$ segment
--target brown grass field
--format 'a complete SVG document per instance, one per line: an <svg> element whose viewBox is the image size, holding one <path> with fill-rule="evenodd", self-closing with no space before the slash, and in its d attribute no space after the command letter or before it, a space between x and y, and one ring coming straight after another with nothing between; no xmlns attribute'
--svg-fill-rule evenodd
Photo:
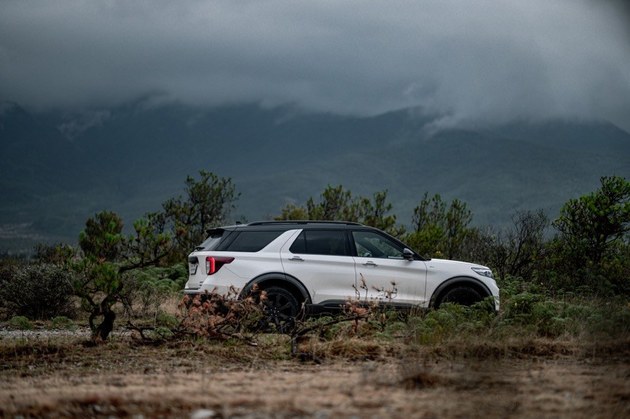
<svg viewBox="0 0 630 419"><path fill-rule="evenodd" d="M82 336L60 337L41 333L36 336L0 334L0 417L116 417L143 418L164 417L225 418L229 417L260 418L308 417L325 418L350 417L442 418L446 417L617 418L630 417L630 341L616 341L604 343L523 338L494 343L484 340L467 344L455 340L436 345L414 345L381 342L353 337L323 341L313 339L302 343L300 357L291 357L287 336L259 335L256 346L233 340L221 341L180 340L151 346L125 334L114 335L106 344L92 346Z"/></svg>

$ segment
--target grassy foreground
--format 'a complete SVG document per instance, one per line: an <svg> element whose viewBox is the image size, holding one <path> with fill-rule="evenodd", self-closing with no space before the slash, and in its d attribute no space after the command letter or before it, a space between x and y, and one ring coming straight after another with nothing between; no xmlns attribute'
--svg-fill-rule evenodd
<svg viewBox="0 0 630 419"><path fill-rule="evenodd" d="M602 300L572 296L550 297L531 288L506 288L499 315L491 314L483 304L470 308L448 305L439 310L404 314L373 309L358 319L336 322L330 318L313 319L300 326L309 332L296 337L267 333L243 333L209 339L196 336L160 334L141 339L138 332L121 326L107 342L94 346L87 333L53 334L50 329L72 330L77 324L59 321L36 324L36 332L15 330L29 327L16 321L4 323L0 341L0 382L0 416L7 417L113 417L345 417L356 416L397 417L416 416L519 417L548 416L599 417L621 417L630 415L630 305L624 300ZM162 306L161 316L138 320L147 324L171 321L176 309Z"/></svg>

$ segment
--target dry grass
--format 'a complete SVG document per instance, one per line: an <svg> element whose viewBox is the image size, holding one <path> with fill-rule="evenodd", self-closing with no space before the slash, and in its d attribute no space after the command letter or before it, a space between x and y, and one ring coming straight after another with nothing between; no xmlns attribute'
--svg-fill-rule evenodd
<svg viewBox="0 0 630 419"><path fill-rule="evenodd" d="M313 320L315 327L297 338L297 350L293 354L291 336L272 334L254 334L254 341L232 338L212 340L180 336L168 340L144 341L119 322L117 331L106 344L93 345L87 336L57 336L39 332L0 339L0 416L155 417L185 417L202 410L212 417L417 417L420 413L427 417L630 417L630 340L623 307L615 315L614 306L600 312L587 307L581 317L557 319L560 312L509 316L510 312L494 316L452 308L403 318L389 312L319 328L329 320ZM179 299L174 298L160 305L160 312L177 315ZM557 332L556 324L567 327ZM142 318L148 325L153 320Z"/></svg>
<svg viewBox="0 0 630 419"><path fill-rule="evenodd" d="M570 354L561 346L542 341L511 345L517 356L460 356L452 352L440 353L437 347L395 348L382 343L364 342L356 337L346 340L301 342L307 347L314 347L324 355L320 363L302 362L289 358L289 344L287 336L267 335L254 347L238 342L179 341L159 346L141 345L128 337L118 338L99 346L83 346L81 339L0 341L1 368L0 373L0 416L101 417L186 417L202 409L216 417L417 417L419 412L428 417L628 417L630 413L630 366L627 356L593 358L579 351ZM531 345L543 346L544 352L529 353ZM277 347L285 348L279 358Z"/></svg>

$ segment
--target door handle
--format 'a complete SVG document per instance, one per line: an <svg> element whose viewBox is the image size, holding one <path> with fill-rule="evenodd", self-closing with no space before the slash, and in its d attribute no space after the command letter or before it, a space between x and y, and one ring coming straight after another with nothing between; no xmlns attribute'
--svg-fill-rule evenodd
<svg viewBox="0 0 630 419"><path fill-rule="evenodd" d="M379 266L372 261L368 261L362 265L364 265L365 266L376 267Z"/></svg>
<svg viewBox="0 0 630 419"><path fill-rule="evenodd" d="M305 260L303 259L299 256L294 256L288 259L291 261L298 261L302 262Z"/></svg>

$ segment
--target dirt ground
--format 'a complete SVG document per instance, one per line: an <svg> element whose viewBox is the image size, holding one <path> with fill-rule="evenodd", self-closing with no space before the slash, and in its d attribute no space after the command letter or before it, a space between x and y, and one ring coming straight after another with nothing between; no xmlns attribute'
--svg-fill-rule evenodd
<svg viewBox="0 0 630 419"><path fill-rule="evenodd" d="M0 417L188 417L195 418L228 417L264 418L307 417L323 418L354 417L442 418L447 417L526 417L615 418L630 417L630 367L627 357L578 357L564 356L479 359L428 357L408 355L400 359L385 357L368 360L324 360L320 364L283 359L259 359L253 347L245 362L238 353L230 360L230 348L223 349L221 356L192 347L158 348L133 346L125 343L109 344L106 349L45 343L29 349L25 346L4 347L0 363Z"/></svg>

